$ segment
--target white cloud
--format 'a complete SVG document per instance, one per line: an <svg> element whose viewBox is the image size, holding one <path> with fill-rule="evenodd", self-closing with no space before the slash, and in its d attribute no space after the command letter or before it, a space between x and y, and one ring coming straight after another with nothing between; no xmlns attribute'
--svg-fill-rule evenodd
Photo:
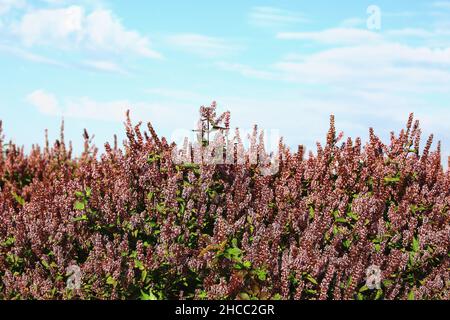
<svg viewBox="0 0 450 320"><path fill-rule="evenodd" d="M61 111L59 107L59 103L54 95L46 92L42 90L36 90L30 94L26 97L27 102L36 107L39 112L48 115L60 115Z"/></svg>
<svg viewBox="0 0 450 320"><path fill-rule="evenodd" d="M121 122L125 120L126 111L130 110L132 117L143 121L150 120L153 122L159 121L156 125L174 129L186 126L186 121L192 120L193 125L196 115L192 115L192 110L188 110L181 104L151 102L123 100L101 101L96 100L89 97L58 97L53 93L40 89L30 93L25 100L39 112L45 115L63 117L67 119L78 119L108 121Z"/></svg>
<svg viewBox="0 0 450 320"><path fill-rule="evenodd" d="M422 38L431 37L435 35L435 33L424 29L416 28L403 28L405 29L401 29L389 30L385 33L389 36L402 37L417 37Z"/></svg>
<svg viewBox="0 0 450 320"><path fill-rule="evenodd" d="M307 119L311 119L311 113L324 115L336 113L348 123L346 130L350 133L362 133L354 128L354 122L360 122L366 126L375 124L383 130L390 130L389 126L403 124L409 112L415 112L420 118L425 119L428 128L444 134L446 124L450 119L450 114L445 111L448 104L450 81L450 48L436 49L424 46L410 46L387 41L380 36L376 43L350 43L346 46L319 49L311 53L300 52L284 55L282 59L263 69L259 69L246 65L228 65L226 69L249 77L290 82L298 85L298 97L294 99L298 109L291 114L308 114ZM304 130L318 131L310 124L305 124ZM448 97L436 101L436 95ZM287 123L286 128L292 127Z"/></svg>
<svg viewBox="0 0 450 320"><path fill-rule="evenodd" d="M205 96L200 94L199 93L186 90L175 89L161 88L151 88L144 91L146 92L146 93L157 96L165 98L167 98L184 101L201 101L205 99Z"/></svg>
<svg viewBox="0 0 450 320"><path fill-rule="evenodd" d="M84 11L82 7L76 6L71 6L71 7L60 9L43 9L30 12L25 14L22 18L21 22L14 27L14 31L21 38L25 45L30 46L38 44L51 44L66 45L80 42L82 35L82 25L84 17Z"/></svg>
<svg viewBox="0 0 450 320"><path fill-rule="evenodd" d="M382 11L382 15L383 17L398 18L410 18L419 15L419 13L418 12L408 11L390 12L386 11Z"/></svg>
<svg viewBox="0 0 450 320"><path fill-rule="evenodd" d="M352 28L335 28L333 29L327 29L322 31L312 32L282 32L277 34L277 39L292 40L299 40L312 41L320 43L329 44L353 44L373 42L382 40L382 36L380 34L368 30Z"/></svg>
<svg viewBox="0 0 450 320"><path fill-rule="evenodd" d="M0 0L0 15L6 14L7 13L11 10L13 9L17 9L24 8L26 5L26 1L24 0Z"/></svg>
<svg viewBox="0 0 450 320"><path fill-rule="evenodd" d="M81 6L74 5L64 8L40 9L27 12L22 18L21 21L13 25L13 31L22 41L26 46L43 45L60 48L81 49L86 49L99 52L118 53L116 54L130 53L149 58L162 58L161 54L151 48L149 39L135 31L128 30L124 27L119 19L112 14L112 12L104 9L98 9L88 12Z"/></svg>
<svg viewBox="0 0 450 320"><path fill-rule="evenodd" d="M104 72L115 73L123 75L129 75L129 73L121 68L120 66L115 63L110 61L98 60L87 60L82 62L83 65L93 69L96 70Z"/></svg>
<svg viewBox="0 0 450 320"><path fill-rule="evenodd" d="M249 15L249 23L252 25L262 27L285 26L291 24L302 22L306 22L307 19L298 13L285 10L273 7L253 7Z"/></svg>
<svg viewBox="0 0 450 320"><path fill-rule="evenodd" d="M43 64L65 68L74 68L85 67L92 70L103 72L120 74L121 75L131 75L127 70L125 70L116 63L111 61L103 60L85 60L78 63L66 63L39 55L17 47L7 46L0 44L0 52L4 52L21 58L26 60Z"/></svg>
<svg viewBox="0 0 450 320"><path fill-rule="evenodd" d="M450 1L437 1L432 3L432 6L440 9L450 9Z"/></svg>
<svg viewBox="0 0 450 320"><path fill-rule="evenodd" d="M51 5L60 5L65 4L69 1L65 0L41 0Z"/></svg>
<svg viewBox="0 0 450 320"><path fill-rule="evenodd" d="M406 36L426 37L430 34L438 34L421 29L412 29L392 30L385 32L385 38L382 34L360 29L327 29L322 31L312 32L279 33L277 38L286 39L311 41L327 44L337 44L344 45L320 50L309 54L297 54L285 55L285 58L275 63L267 70L254 70L249 66L241 66L239 72L244 75L262 78L280 79L299 83L330 86L332 88L347 88L350 92L356 89L365 90L382 90L393 93L405 92L414 93L447 92L450 85L450 48L431 48L427 46L409 46L387 40L391 37ZM241 72L246 68L253 71L248 73ZM271 72L271 76L265 73Z"/></svg>
<svg viewBox="0 0 450 320"><path fill-rule="evenodd" d="M246 77L251 77L255 78L268 80L277 78L273 72L260 70L254 68L247 65L235 63L219 62L216 65L223 70L237 72Z"/></svg>
<svg viewBox="0 0 450 320"><path fill-rule="evenodd" d="M385 43L377 45L366 45L334 48L328 49L308 55L287 55L286 58L273 64L270 70L256 70L248 66L241 66L227 69L241 73L245 76L266 79L278 79L293 82L318 85L326 85L334 88L365 89L385 90L389 92L447 92L450 85L450 48L444 49L432 49L425 47L416 48L392 43Z"/></svg>
<svg viewBox="0 0 450 320"><path fill-rule="evenodd" d="M124 119L124 115L127 109L130 105L128 101L98 102L86 97L75 99L66 99L63 103L52 93L39 89L28 95L26 100L41 113L52 116L62 116L70 118L78 118L104 120L112 120L119 121Z"/></svg>
<svg viewBox="0 0 450 320"><path fill-rule="evenodd" d="M353 17L355 18L349 18L342 21L340 25L343 28L353 28L361 26L366 24L366 20L358 17Z"/></svg>
<svg viewBox="0 0 450 320"><path fill-rule="evenodd" d="M225 56L233 53L239 50L238 46L225 40L220 38L207 36L199 34L186 33L184 34L179 34L168 37L168 42L174 46L179 48L184 51L190 53L203 57L209 58L214 57Z"/></svg>
<svg viewBox="0 0 450 320"><path fill-rule="evenodd" d="M59 61L52 59L36 54L35 54L23 49L11 46L7 46L0 44L0 51L8 53L12 55L17 56L23 59L44 64L61 67L68 67L68 65Z"/></svg>
<svg viewBox="0 0 450 320"><path fill-rule="evenodd" d="M161 54L150 48L150 42L148 38L141 35L135 31L131 31L126 29L117 18L114 17L110 11L99 9L94 11L86 17L85 33L86 45L94 50L102 50L116 52L125 52L130 51L139 55L150 58L162 58Z"/></svg>

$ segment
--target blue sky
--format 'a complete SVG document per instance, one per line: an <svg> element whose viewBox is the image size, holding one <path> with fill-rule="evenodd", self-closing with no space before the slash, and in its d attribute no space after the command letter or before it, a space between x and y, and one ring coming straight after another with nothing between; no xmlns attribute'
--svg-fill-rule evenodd
<svg viewBox="0 0 450 320"><path fill-rule="evenodd" d="M300 1L142 1L0 0L0 117L3 121L7 137L24 146L43 142L45 128L49 129L50 137L57 137L61 118L65 118L67 138L73 141L77 151L81 149L83 128L96 135L94 142L100 147L116 133L123 137L124 110L131 109L134 121L151 121L160 133L170 138L194 126L199 106L216 100L220 110L232 111L232 125L246 130L256 123L266 130L279 132L293 149L300 143L312 148L316 141L324 141L329 114L335 114L338 128L350 136L366 136L370 125L386 140L390 130L400 130L412 111L421 120L424 134L434 133L443 143L444 152L450 152L450 1ZM380 29L368 28L367 20L374 16L366 11L371 4L380 9Z"/></svg>

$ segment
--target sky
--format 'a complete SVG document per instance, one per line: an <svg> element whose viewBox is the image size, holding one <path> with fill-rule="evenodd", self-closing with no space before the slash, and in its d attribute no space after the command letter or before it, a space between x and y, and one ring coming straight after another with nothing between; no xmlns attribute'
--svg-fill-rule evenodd
<svg viewBox="0 0 450 320"><path fill-rule="evenodd" d="M283 136L285 142L295 150L299 143L313 149L316 142L325 140L330 114L335 114L337 130L344 131L346 136L367 138L369 126L387 142L391 130L399 131L406 123L409 113L413 112L421 122L424 135L432 133L442 142L445 155L450 154L450 1L411 0L333 1L274 0L270 1L145 1L0 0L0 114L6 137L28 148L34 143L44 143L44 131L47 127L52 140L59 135L60 122L64 117L67 139L72 140L76 151L81 151L83 128L95 135L94 142L100 147L117 133L123 139L125 111L130 108L133 121L151 122L160 134L174 140L195 126L199 106L217 101L219 111L231 110L231 125L245 131L257 124L269 134Z"/></svg>

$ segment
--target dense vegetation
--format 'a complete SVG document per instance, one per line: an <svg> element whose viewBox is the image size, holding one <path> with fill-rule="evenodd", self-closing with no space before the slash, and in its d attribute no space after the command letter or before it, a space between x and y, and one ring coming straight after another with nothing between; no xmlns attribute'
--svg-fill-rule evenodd
<svg viewBox="0 0 450 320"><path fill-rule="evenodd" d="M325 145L317 144L317 152L306 155L302 146L294 153L280 141L279 168L273 175L262 174L249 149L242 154L244 161L239 161L238 153L243 150L239 137L235 139L231 162L213 165L197 161L178 163L173 160L174 145L157 136L150 123L148 133L141 130L141 124L133 126L128 118L126 125L127 140L123 146L105 144L105 152L100 155L85 131L85 151L76 158L62 136L52 145L36 146L27 154L12 142L6 143L0 129L0 298L9 299L361 299L450 299L449 239L450 173L442 169L440 145L432 152L432 136L421 149L419 124L411 115L405 128L385 145L370 128L370 139L363 145L360 139L341 141L343 135L336 135L333 117ZM220 131L229 131L229 113L216 118L214 105L201 108L201 118ZM66 289L67 268L72 265L80 266L82 273L81 289ZM381 288L371 290L366 285L366 269L372 265L379 266L382 273ZM250 149L262 150L262 144L255 130ZM205 149L210 142L201 126L200 136Z"/></svg>

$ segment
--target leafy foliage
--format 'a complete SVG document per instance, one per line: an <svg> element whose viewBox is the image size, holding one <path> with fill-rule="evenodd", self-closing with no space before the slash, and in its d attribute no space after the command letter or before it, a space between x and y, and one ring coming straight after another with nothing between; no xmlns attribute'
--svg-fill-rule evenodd
<svg viewBox="0 0 450 320"><path fill-rule="evenodd" d="M339 142L342 136L336 134L332 117L325 147L318 143L317 153L305 158L303 146L295 154L280 142L280 170L272 176L261 175L246 155L245 161L217 165L173 163L171 155L174 145L157 136L152 126L148 124L149 131L142 133L140 124L133 126L128 115L125 127L128 139L122 148L105 144L106 152L100 155L85 131L85 150L79 157L74 157L63 136L52 145L34 146L28 155L13 143L5 144L0 128L0 186L0 298L7 299L258 299L450 299L449 243L450 173L442 169L440 150L431 151L432 137L428 141L420 154L420 124L410 116L406 129L392 136L389 144L382 143L371 128L369 141L363 146L360 139ZM202 108L198 132L206 147L210 143L208 134L214 130L228 131L229 112L217 118L214 105ZM75 264L82 269L82 287L78 290L66 290L67 268ZM372 265L378 265L382 272L381 288L372 290L365 285L365 270Z"/></svg>

